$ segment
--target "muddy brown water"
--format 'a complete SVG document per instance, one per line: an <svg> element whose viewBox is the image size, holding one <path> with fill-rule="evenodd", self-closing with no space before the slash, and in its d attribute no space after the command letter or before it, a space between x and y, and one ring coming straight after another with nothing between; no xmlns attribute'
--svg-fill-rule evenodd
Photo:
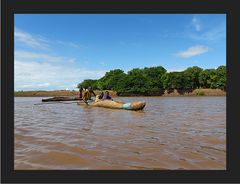
<svg viewBox="0 0 240 184"><path fill-rule="evenodd" d="M14 165L15 169L52 170L50 169L60 170L64 169L71 170L87 170L91 169L98 170L104 169L111 170L168 169L172 170L179 169L189 169L193 170L197 169L226 169L226 97L145 97L115 98L126 102L137 101L146 101L146 108L142 111L132 111L81 106L74 103L67 104L63 103L56 103L40 105L33 105L41 102L42 97L15 97L14 150Z"/></svg>

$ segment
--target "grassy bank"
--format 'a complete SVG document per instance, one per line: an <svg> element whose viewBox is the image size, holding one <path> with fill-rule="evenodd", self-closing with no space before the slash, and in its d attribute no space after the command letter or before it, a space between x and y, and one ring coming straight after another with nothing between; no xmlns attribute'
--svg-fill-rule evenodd
<svg viewBox="0 0 240 184"><path fill-rule="evenodd" d="M121 96L164 96L162 97L167 96L226 96L226 92L220 89L204 89L186 90L180 90L175 89L171 90L167 90L159 91L156 93L150 93L147 95L137 94L133 94L123 93L117 95Z"/></svg>
<svg viewBox="0 0 240 184"><path fill-rule="evenodd" d="M54 91L15 91L14 94L15 97L48 97L65 96L78 96L79 94L79 92L77 91L61 90L56 90ZM114 97L117 97L116 92L109 90L110 95ZM97 90L93 92L97 93L95 94L100 94L101 92L102 91L97 91Z"/></svg>
<svg viewBox="0 0 240 184"><path fill-rule="evenodd" d="M177 90L173 90L169 91L166 90L161 93L161 95L154 95L154 94L151 96L225 96L226 94L226 92L222 90L218 89L196 89L192 91ZM58 90L54 91L20 91L14 92L14 96L17 97L46 97L65 96L78 96L79 94L79 92L77 91L61 90ZM110 94L110 96L114 97L118 96L115 91L113 91L109 90ZM134 94L123 94L120 96L140 96L142 95ZM101 91L96 91L98 90L94 91L96 94L100 94Z"/></svg>
<svg viewBox="0 0 240 184"><path fill-rule="evenodd" d="M164 96L226 96L226 92L220 89L196 89L192 91L180 91L174 90L169 93L170 92L165 91L163 95Z"/></svg>

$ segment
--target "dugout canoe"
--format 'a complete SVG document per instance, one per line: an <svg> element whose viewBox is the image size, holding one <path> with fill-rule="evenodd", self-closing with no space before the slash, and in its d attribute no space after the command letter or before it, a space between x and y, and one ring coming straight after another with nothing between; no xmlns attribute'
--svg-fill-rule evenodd
<svg viewBox="0 0 240 184"><path fill-rule="evenodd" d="M133 102L129 103L119 102L108 100L101 100L103 101L94 102L90 102L88 103L90 107L91 106L102 107L107 108L118 109L133 110L138 111L136 110L141 110L145 107L146 103L147 102ZM78 105L86 105L86 103L84 102L79 102Z"/></svg>
<svg viewBox="0 0 240 184"><path fill-rule="evenodd" d="M55 97L44 99L42 99L42 102L59 101L74 101L81 100L77 97L72 97L58 96L60 97Z"/></svg>

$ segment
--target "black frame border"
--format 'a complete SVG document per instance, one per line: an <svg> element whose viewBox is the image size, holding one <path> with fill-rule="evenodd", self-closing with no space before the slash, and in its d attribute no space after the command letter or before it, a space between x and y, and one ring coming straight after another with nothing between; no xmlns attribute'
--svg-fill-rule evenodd
<svg viewBox="0 0 240 184"><path fill-rule="evenodd" d="M238 112L237 108L240 103L240 98L238 97L240 93L238 78L240 78L238 70L240 69L240 59L237 45L240 41L238 33L240 33L239 25L240 9L236 0L191 0L161 0L157 1L151 0L135 3L124 0L120 1L115 1L107 0L97 1L57 0L1 0L1 39L2 43L1 54L1 125L1 168L2 182L33 182L37 183L50 182L61 183L65 182L69 183L90 182L94 183L99 182L103 182L107 183L112 182L116 183L129 182L141 183L146 182L152 182L156 183L161 182L215 182L219 183L226 182L240 182L240 178L239 174L240 168L240 140L238 137L239 131ZM176 170L172 171L168 170L164 171L136 171L102 171L92 170L88 171L66 170L34 171L14 170L14 81L14 47L13 43L14 27L14 14L19 13L47 13L51 14L56 13L92 13L96 14L101 13L106 13L110 14L117 13L125 13L130 14L141 13L146 14L150 13L154 14L163 13L192 13L196 14L207 13L211 14L222 13L227 15L227 140L227 170Z"/></svg>

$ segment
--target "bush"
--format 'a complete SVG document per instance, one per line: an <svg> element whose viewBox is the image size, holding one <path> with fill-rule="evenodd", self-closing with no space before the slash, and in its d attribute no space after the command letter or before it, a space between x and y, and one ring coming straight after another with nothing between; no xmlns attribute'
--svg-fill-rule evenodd
<svg viewBox="0 0 240 184"><path fill-rule="evenodd" d="M200 88L210 88L215 89L217 88L222 89L226 89L226 66L220 66L216 69L203 69L196 66L190 67L185 70L181 72L167 72L163 67L160 66L156 67L135 68L125 73L120 69L111 70L105 73L103 77L97 80L87 79L78 84L78 87L82 86L82 87L86 88L91 85L94 90L98 89L101 90L113 90L118 93L139 94L149 95L150 94L157 94L164 89L165 90L171 90L175 89L180 90L192 90ZM197 92L196 95L201 96L205 96L204 92Z"/></svg>
<svg viewBox="0 0 240 184"><path fill-rule="evenodd" d="M197 91L196 94L198 96L204 96L206 94L202 91Z"/></svg>

